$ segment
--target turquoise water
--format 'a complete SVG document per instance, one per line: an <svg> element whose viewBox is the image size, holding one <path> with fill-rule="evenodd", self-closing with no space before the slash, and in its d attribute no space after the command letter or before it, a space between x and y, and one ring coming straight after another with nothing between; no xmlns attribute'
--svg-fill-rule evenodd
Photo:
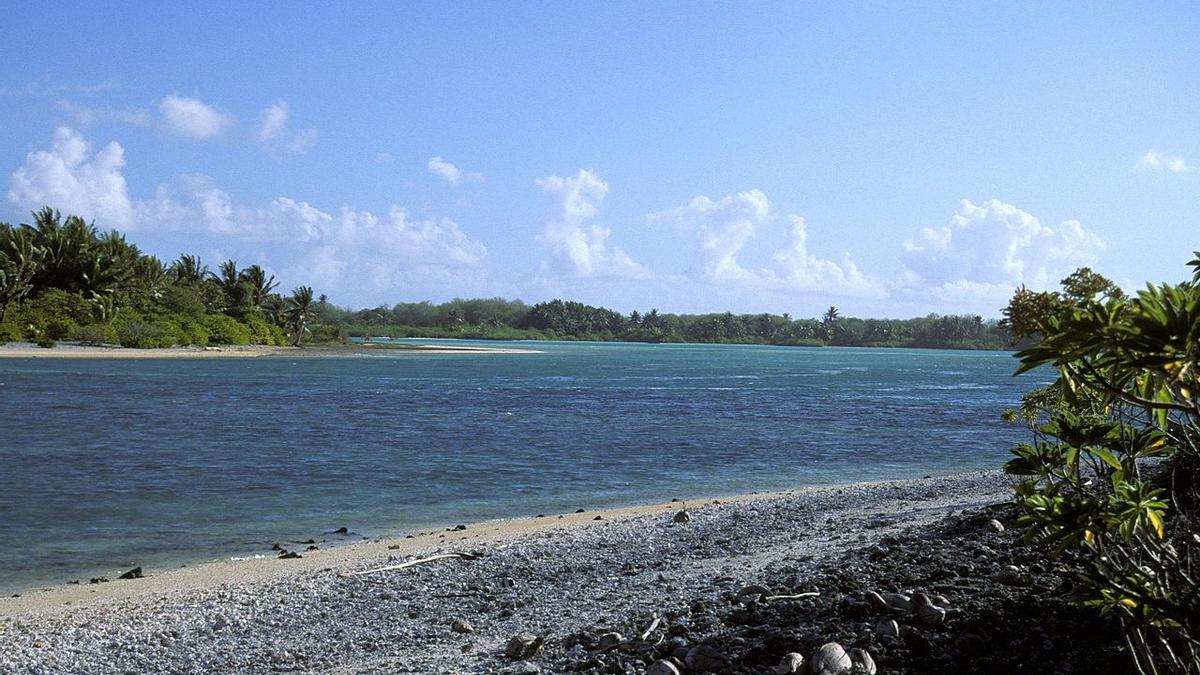
<svg viewBox="0 0 1200 675"><path fill-rule="evenodd" d="M0 537L0 588L13 589L115 572L137 563L153 568L194 560L268 552L271 542L309 539L346 525L360 537L399 533L423 525L847 481L916 476L998 466L1023 434L998 419L1034 382L1010 376L1016 363L1008 353L906 350L540 342L482 344L542 349L540 354L443 354L394 352L355 356L180 360L0 360Z"/></svg>

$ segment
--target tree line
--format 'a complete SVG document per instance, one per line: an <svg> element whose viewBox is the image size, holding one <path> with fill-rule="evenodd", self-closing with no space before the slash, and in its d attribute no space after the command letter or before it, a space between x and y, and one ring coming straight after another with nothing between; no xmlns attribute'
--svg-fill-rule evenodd
<svg viewBox="0 0 1200 675"><path fill-rule="evenodd" d="M712 343L811 346L861 346L984 349L1008 349L1009 333L1000 323L974 315L932 315L910 319L863 319L842 316L833 306L820 318L793 319L789 314L735 314L731 313L691 314L661 313L656 309L626 315L612 309L557 299L529 306L519 300L493 299L457 299L438 304L428 302L406 303L352 311L319 302L315 310L322 333L371 337L453 337L619 341L662 343Z"/></svg>
<svg viewBox="0 0 1200 675"><path fill-rule="evenodd" d="M101 232L95 225L47 207L34 213L31 224L0 224L0 342L26 340L49 346L64 338L88 344L118 344L131 347L237 344L298 345L305 341L344 342L353 337L433 337L768 344L1000 349L1008 347L1008 332L999 323L974 315L933 315L905 320L843 317L834 306L818 318L793 318L787 314L672 314L653 309L625 314L608 308L557 299L532 305L502 298L458 299L442 303L418 302L356 310L340 308L304 285L283 296L275 279L257 264L242 268L230 259L211 269L197 256L185 254L169 263L146 254L117 231Z"/></svg>

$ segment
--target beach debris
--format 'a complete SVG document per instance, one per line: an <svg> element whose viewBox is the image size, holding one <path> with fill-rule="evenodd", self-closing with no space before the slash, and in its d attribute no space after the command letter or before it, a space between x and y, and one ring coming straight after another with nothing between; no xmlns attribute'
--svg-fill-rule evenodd
<svg viewBox="0 0 1200 675"><path fill-rule="evenodd" d="M89 580L89 584L96 584L105 583L109 582L109 579L105 577L94 577Z"/></svg>
<svg viewBox="0 0 1200 675"><path fill-rule="evenodd" d="M997 533L1001 533L1005 531L1005 527L999 520L995 519L990 519L986 525L987 529L993 532Z"/></svg>
<svg viewBox="0 0 1200 675"><path fill-rule="evenodd" d="M721 670L730 664L729 659L721 652L707 645L696 645L687 652L684 661L687 669L704 672Z"/></svg>
<svg viewBox="0 0 1200 675"><path fill-rule="evenodd" d="M120 575L118 579L139 579L144 577L143 571L141 567L137 566Z"/></svg>
<svg viewBox="0 0 1200 675"><path fill-rule="evenodd" d="M877 667L870 653L863 649L859 648L853 648L849 650L848 655L852 663L851 672L855 675L876 675L877 671Z"/></svg>
<svg viewBox="0 0 1200 675"><path fill-rule="evenodd" d="M842 675L849 672L853 666L853 662L845 650L839 643L831 642L824 644L811 655L808 673L812 675Z"/></svg>
<svg viewBox="0 0 1200 675"><path fill-rule="evenodd" d="M319 550L318 546L314 544L315 545L310 545L306 547L305 551L314 551Z"/></svg>
<svg viewBox="0 0 1200 675"><path fill-rule="evenodd" d="M652 663L646 671L646 675L681 675L681 671L672 661L665 659L661 659Z"/></svg>
<svg viewBox="0 0 1200 675"><path fill-rule="evenodd" d="M278 559L299 559L303 557L300 553L293 551L288 551L284 550L278 557Z"/></svg>
<svg viewBox="0 0 1200 675"><path fill-rule="evenodd" d="M793 652L784 655L777 666L774 667L773 672L777 675L791 675L804 672L804 658L800 653Z"/></svg>
<svg viewBox="0 0 1200 675"><path fill-rule="evenodd" d="M530 658L540 652L544 643L544 638L536 636L530 633L523 632L515 635L508 641L505 650L505 655L511 659L518 660L522 660Z"/></svg>
<svg viewBox="0 0 1200 675"><path fill-rule="evenodd" d="M894 619L884 618L876 623L873 630L876 636L883 638L898 638L900 633L899 625Z"/></svg>
<svg viewBox="0 0 1200 675"><path fill-rule="evenodd" d="M402 547L398 544L391 544L387 546L388 551L389 550L397 550L401 548Z"/></svg>
<svg viewBox="0 0 1200 675"><path fill-rule="evenodd" d="M686 508L675 513L673 517L673 522L682 524L687 523L691 521L691 516Z"/></svg>
<svg viewBox="0 0 1200 675"><path fill-rule="evenodd" d="M451 630L456 633L467 634L475 632L474 627L468 622L462 619L458 618L451 623Z"/></svg>
<svg viewBox="0 0 1200 675"><path fill-rule="evenodd" d="M451 552L431 556L398 564L349 573L344 573L339 576L346 577L353 577L377 573L387 571L399 570L444 559L459 559L472 560L482 557L477 554L462 552Z"/></svg>

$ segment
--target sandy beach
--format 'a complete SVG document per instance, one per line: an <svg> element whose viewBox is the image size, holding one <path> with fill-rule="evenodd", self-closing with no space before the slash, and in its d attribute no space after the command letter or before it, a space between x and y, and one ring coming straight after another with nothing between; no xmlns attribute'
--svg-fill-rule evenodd
<svg viewBox="0 0 1200 675"><path fill-rule="evenodd" d="M241 672L418 673L559 672L590 653L574 636L610 631L636 632L654 616L688 625L685 617L699 605L717 607L746 584L765 583L789 592L807 588L804 575L843 565L847 555L956 514L1004 501L1010 496L1007 479L995 471L917 480L857 484L688 501L689 522L675 522L684 505L676 502L460 525L452 523L393 541L366 541L329 548L343 539L329 535L315 552L295 544L303 558L279 559L268 549L260 559L216 562L167 571L146 570L146 578L61 586L0 600L0 670L7 673ZM503 655L507 640L522 630L549 637L544 652L530 662L517 663ZM356 576L350 574L447 552L463 552L479 558L439 560L409 568Z"/></svg>
<svg viewBox="0 0 1200 675"><path fill-rule="evenodd" d="M297 347L252 345L227 345L206 348L187 347L136 349L113 346L92 346L61 342L53 348L42 348L32 343L8 343L0 345L0 358L159 359L230 358L277 356L301 357L366 355L383 352L395 354L417 353L472 354L529 354L541 352L531 349L497 348L432 344L405 345L401 348L366 344L362 345Z"/></svg>

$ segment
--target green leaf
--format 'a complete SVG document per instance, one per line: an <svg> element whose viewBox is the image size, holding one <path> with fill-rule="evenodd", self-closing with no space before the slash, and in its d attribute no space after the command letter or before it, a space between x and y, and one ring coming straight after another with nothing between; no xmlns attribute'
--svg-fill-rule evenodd
<svg viewBox="0 0 1200 675"><path fill-rule="evenodd" d="M1108 450L1100 447L1089 447L1088 451L1118 471L1124 470L1122 464L1115 454Z"/></svg>

